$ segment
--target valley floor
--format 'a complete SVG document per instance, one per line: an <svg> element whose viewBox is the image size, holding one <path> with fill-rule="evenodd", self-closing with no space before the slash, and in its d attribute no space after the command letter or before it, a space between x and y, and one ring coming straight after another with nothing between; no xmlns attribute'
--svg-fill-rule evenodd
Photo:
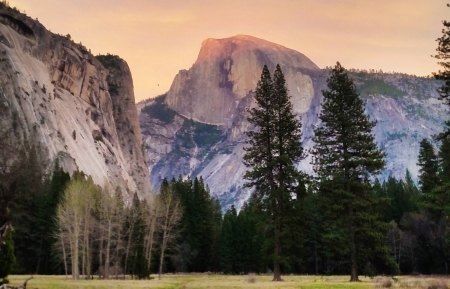
<svg viewBox="0 0 450 289"><path fill-rule="evenodd" d="M348 282L349 276L283 276L284 282L271 283L271 276L254 276L255 282L249 284L249 276L243 275L239 276L196 274L191 275L164 275L162 280L74 280L68 279L64 276L35 276L34 279L30 280L27 287L31 288L50 289L62 288L67 289L75 288L80 289L141 288L157 288L186 289L190 288L203 289L260 288L273 288L288 289L295 288L310 289L329 288L381 288L380 283L386 282L386 278L377 277L373 279L369 278L361 277L362 282L354 283ZM409 277L399 277L397 281L392 281L392 288L447 288L450 279L437 277L428 278L418 277ZM20 285L28 276L18 276L16 275L9 278L12 285Z"/></svg>

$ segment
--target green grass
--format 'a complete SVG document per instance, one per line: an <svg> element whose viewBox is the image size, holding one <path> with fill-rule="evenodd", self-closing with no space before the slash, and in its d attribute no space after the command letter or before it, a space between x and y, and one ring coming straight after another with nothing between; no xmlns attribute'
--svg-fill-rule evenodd
<svg viewBox="0 0 450 289"><path fill-rule="evenodd" d="M354 283L348 282L349 276L283 276L284 282L271 282L271 276L255 276L255 283L249 283L246 275L237 276L219 275L196 274L194 275L164 275L162 280L152 279L154 280L78 280L66 279L65 276L35 276L34 279L30 280L27 287L31 288L50 289L62 288L67 289L74 288L78 289L145 288L160 288L211 289L253 288L265 289L274 288L287 289L300 288L304 289L315 288L373 288L374 286L372 279L361 277L362 282ZM11 285L20 285L29 276L10 276Z"/></svg>

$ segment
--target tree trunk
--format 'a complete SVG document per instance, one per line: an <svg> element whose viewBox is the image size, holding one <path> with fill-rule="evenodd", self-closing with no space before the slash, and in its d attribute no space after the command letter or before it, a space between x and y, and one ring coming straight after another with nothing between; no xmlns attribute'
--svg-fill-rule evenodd
<svg viewBox="0 0 450 289"><path fill-rule="evenodd" d="M351 277L350 282L355 282L359 281L358 276L357 254L356 248L355 235L355 229L354 229L352 217L353 217L353 211L354 210L350 209L350 219L351 217L350 225L350 229L351 255Z"/></svg>
<svg viewBox="0 0 450 289"><path fill-rule="evenodd" d="M112 227L111 223L111 220L108 220L108 227L106 243L105 263L105 267L104 265L105 270L104 271L105 279L108 279L109 277L110 256L110 252L111 234Z"/></svg>
<svg viewBox="0 0 450 289"><path fill-rule="evenodd" d="M281 249L280 238L280 229L278 224L276 224L274 240L275 241L274 252L274 259L275 257L274 264L274 276L272 281L282 281L281 277L280 258Z"/></svg>
<svg viewBox="0 0 450 289"><path fill-rule="evenodd" d="M158 279L161 280L162 278L162 273L163 265L164 255L166 244L166 236L164 236L163 243L161 247L160 263L159 266Z"/></svg>
<svg viewBox="0 0 450 289"><path fill-rule="evenodd" d="M100 227L100 240L99 257L99 267L98 271L99 279L101 279L103 278L103 274L102 273L104 272L103 265L103 244L104 246L102 230Z"/></svg>
<svg viewBox="0 0 450 289"><path fill-rule="evenodd" d="M134 229L134 219L133 221L130 225L129 229L129 233L128 237L126 250L125 255L124 273L124 279L126 279L127 270L128 264L128 259L130 250L132 234Z"/></svg>
<svg viewBox="0 0 450 289"><path fill-rule="evenodd" d="M64 263L65 270L66 280L68 277L67 262L65 249L64 240L61 232L61 242L63 251L63 255Z"/></svg>
<svg viewBox="0 0 450 289"><path fill-rule="evenodd" d="M79 264L78 260L79 256L78 239L78 234L76 234L76 237L74 241L73 251L72 260L72 271L73 279L79 279Z"/></svg>
<svg viewBox="0 0 450 289"><path fill-rule="evenodd" d="M352 267L351 270L351 277L350 282L355 282L359 281L358 276L357 260L356 257L356 251L353 245L351 256Z"/></svg>
<svg viewBox="0 0 450 289"><path fill-rule="evenodd" d="M315 245L315 267L316 275L320 275L318 273L318 256L317 249L317 245Z"/></svg>

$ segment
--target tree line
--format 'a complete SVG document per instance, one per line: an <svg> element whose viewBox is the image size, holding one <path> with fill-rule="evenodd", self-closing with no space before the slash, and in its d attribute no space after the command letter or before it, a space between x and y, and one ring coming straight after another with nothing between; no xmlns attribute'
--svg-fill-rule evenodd
<svg viewBox="0 0 450 289"><path fill-rule="evenodd" d="M315 129L314 146L311 151L314 174L309 177L295 166L306 154L301 145L301 119L293 113L292 106L281 67L277 64L273 76L265 65L254 95L256 105L248 111L248 120L254 129L247 132L248 140L245 150L244 163L248 168L245 176L247 187L255 191L239 212L233 206L222 216L219 202L212 197L202 178L164 180L158 195L151 199L131 198L112 184L96 185L89 176L77 171L71 176L60 168L57 162L50 166L45 149L21 132L14 120L14 114L4 102L0 106L0 283L7 283L8 273L69 274L74 278L117 278L129 275L139 279L150 278L150 272L158 272L159 278L163 272L223 272L229 274L273 272L273 281L282 281L281 273L350 274L350 281L358 281L358 275L413 273L436 274L448 273L449 252L450 120L434 139L437 147L429 140L422 140L417 164L420 168L418 186L413 182L409 171L402 181L391 177L382 184L375 177L385 168L384 154L375 143L372 130L376 123L369 120L352 80L339 62L330 71L318 124ZM449 103L450 89L450 22L444 21L443 36L438 39L437 58L444 70L433 75L444 83L438 91L442 99Z"/></svg>

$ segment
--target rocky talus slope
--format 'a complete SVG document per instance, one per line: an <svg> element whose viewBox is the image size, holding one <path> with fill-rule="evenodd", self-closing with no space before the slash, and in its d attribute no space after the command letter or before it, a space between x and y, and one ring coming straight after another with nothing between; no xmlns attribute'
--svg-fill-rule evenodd
<svg viewBox="0 0 450 289"><path fill-rule="evenodd" d="M134 101L132 78L126 62L114 56L96 59L84 46L75 43L68 37L53 34L37 21L3 5L0 10L0 105L5 107L10 120L10 124L16 131L16 137L43 144L47 148L52 161L58 159L63 168L70 172L80 170L91 176L97 184L103 185L107 182L119 186L126 192L138 192L143 197L149 193L150 184L148 170L142 153L140 129Z"/></svg>
<svg viewBox="0 0 450 289"><path fill-rule="evenodd" d="M240 35L224 39L209 39L203 42L198 58L190 70L180 70L167 94L139 103L140 119L144 144L147 155L152 185L156 190L163 177L202 176L214 195L218 197L224 207L234 204L239 207L250 196L250 191L243 188L244 181L242 177L246 169L242 162L246 137L244 132L250 128L246 120L248 108L254 106L253 93L264 64L272 71L278 62L285 73L295 112L303 119L303 145L307 150L311 148L314 127L319 124L318 115L321 109L322 95L321 91L326 88L327 70L321 70L303 54L276 44L252 37ZM362 98L366 100L366 110L372 120L378 121L374 131L378 144L387 154L387 169L378 177L383 180L390 176L403 177L407 168L415 178L418 174L417 159L420 139L429 138L440 131L443 123L448 117L447 108L437 98L436 89L440 84L431 79L405 75L351 70L350 73ZM312 173L309 157L297 165L303 170Z"/></svg>

